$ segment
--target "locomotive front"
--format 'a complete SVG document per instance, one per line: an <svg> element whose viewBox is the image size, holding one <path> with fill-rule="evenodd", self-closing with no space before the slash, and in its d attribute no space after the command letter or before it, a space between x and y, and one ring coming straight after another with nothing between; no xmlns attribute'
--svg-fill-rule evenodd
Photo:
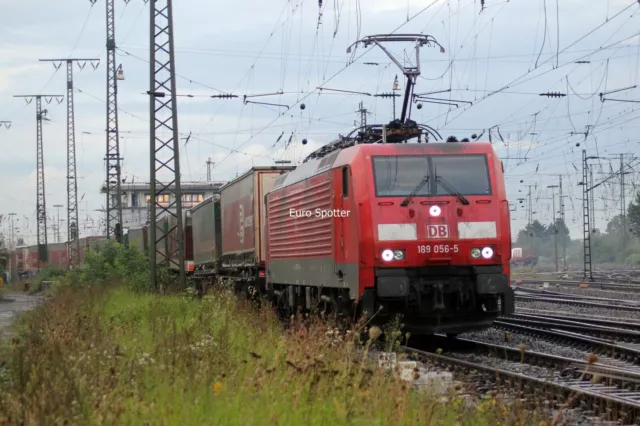
<svg viewBox="0 0 640 426"><path fill-rule="evenodd" d="M458 143L439 144L395 144L371 146L363 167L368 169L372 248L370 270L373 274L374 288L365 289L363 296L363 309L383 318L401 313L407 330L419 333L446 333L452 335L471 330L489 327L498 316L514 312L509 266L511 246L509 207L505 191L502 164L489 143Z"/></svg>

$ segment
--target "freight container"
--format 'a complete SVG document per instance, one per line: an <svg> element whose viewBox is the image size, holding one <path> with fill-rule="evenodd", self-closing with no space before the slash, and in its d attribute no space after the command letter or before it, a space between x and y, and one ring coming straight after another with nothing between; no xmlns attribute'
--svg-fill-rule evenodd
<svg viewBox="0 0 640 426"><path fill-rule="evenodd" d="M25 270L31 275L35 275L39 269L40 269L44 266L43 262L38 261L38 245L33 245L28 247L25 257L26 261Z"/></svg>
<svg viewBox="0 0 640 426"><path fill-rule="evenodd" d="M168 234L168 238L165 238L156 245L156 256L158 264L166 264L171 270L177 270L181 267L189 273L194 271L193 255L191 216L189 210L183 210L183 244L185 256L185 264L181 266L178 256L178 236L177 217L172 214L168 214L161 218L156 223L156 241L160 239L163 234ZM167 265L167 252L170 258Z"/></svg>
<svg viewBox="0 0 640 426"><path fill-rule="evenodd" d="M264 265L266 254L266 244L264 228L265 220L265 209L264 198L268 191L273 187L276 180L280 175L294 169L292 166L270 166L268 167L254 167L244 174L222 187L220 191L222 231L222 267L235 269L252 268L258 265Z"/></svg>
<svg viewBox="0 0 640 426"><path fill-rule="evenodd" d="M221 254L222 237L221 228L221 224L220 201L219 196L215 195L194 207L191 211L191 215L193 238L193 257L196 274L201 275L205 275L219 272L219 264L218 259Z"/></svg>
<svg viewBox="0 0 640 426"><path fill-rule="evenodd" d="M68 262L67 243L49 243L48 246L48 264L60 266L65 268L68 266Z"/></svg>
<svg viewBox="0 0 640 426"><path fill-rule="evenodd" d="M128 248L133 249L144 252L148 249L148 233L147 231L148 227L144 226L144 227L132 229L129 229L127 236Z"/></svg>
<svg viewBox="0 0 640 426"><path fill-rule="evenodd" d="M535 249L521 248L512 248L511 257L511 261L512 265L517 266L536 266L538 261L538 255Z"/></svg>

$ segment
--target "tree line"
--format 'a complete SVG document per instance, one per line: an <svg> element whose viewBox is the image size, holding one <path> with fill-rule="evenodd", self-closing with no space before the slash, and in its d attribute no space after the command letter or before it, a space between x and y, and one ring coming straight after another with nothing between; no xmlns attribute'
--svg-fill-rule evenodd
<svg viewBox="0 0 640 426"><path fill-rule="evenodd" d="M620 213L609 220L604 230L598 229L591 229L591 240L592 262L598 264L640 264L640 191L628 207L625 219ZM513 247L520 247L536 252L542 261L553 264L555 260L555 247L554 236L557 240L559 265L562 269L564 257L568 266L580 266L583 262L583 239L581 233L572 239L568 228L562 219L556 219L555 224L553 222L546 225L536 220L526 226L518 232Z"/></svg>

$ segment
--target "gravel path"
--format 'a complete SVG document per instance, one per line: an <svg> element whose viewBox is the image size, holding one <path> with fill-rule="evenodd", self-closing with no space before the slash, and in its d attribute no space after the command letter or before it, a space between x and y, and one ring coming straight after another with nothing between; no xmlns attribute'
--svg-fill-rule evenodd
<svg viewBox="0 0 640 426"><path fill-rule="evenodd" d="M10 337L14 334L9 329L16 316L25 311L35 308L40 301L44 300L44 297L40 296L36 296L20 293L6 292L0 300L0 339Z"/></svg>

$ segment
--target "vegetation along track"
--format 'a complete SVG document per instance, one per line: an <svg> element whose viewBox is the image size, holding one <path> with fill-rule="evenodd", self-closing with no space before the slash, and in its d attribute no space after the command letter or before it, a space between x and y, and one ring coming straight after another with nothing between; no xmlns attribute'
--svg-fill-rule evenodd
<svg viewBox="0 0 640 426"><path fill-rule="evenodd" d="M453 356L434 353L408 347L403 347L407 352L426 362L451 369L455 372L468 376L478 372L484 373L483 378L493 380L498 386L505 386L516 392L517 396L534 405L541 401L554 401L557 406L577 407L609 420L615 420L628 424L640 421L640 377L637 373L596 365L588 365L588 363L550 355L519 351L515 349L466 340L479 348L506 356L517 363L528 362L544 363L563 367L563 371L547 379L511 371L505 369L460 359ZM604 376L607 383L598 383ZM459 341L465 342L464 338Z"/></svg>

